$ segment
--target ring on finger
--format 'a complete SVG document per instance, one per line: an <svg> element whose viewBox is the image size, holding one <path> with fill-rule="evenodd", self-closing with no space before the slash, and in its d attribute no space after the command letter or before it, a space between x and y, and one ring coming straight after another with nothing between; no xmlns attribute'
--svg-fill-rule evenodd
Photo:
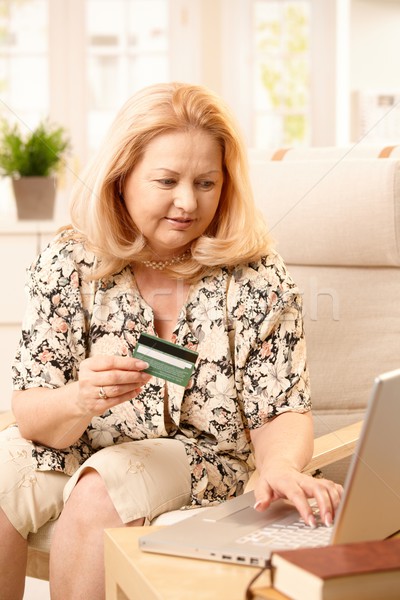
<svg viewBox="0 0 400 600"><path fill-rule="evenodd" d="M99 399L106 400L104 399L108 399L108 396L105 391L102 385L99 389L98 395Z"/></svg>

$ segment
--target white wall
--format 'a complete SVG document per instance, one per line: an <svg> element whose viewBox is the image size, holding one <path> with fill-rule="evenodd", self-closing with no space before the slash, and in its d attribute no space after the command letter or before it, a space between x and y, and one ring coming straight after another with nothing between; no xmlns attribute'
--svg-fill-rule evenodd
<svg viewBox="0 0 400 600"><path fill-rule="evenodd" d="M353 90L369 88L400 89L400 0L352 0L351 9L350 64L350 72L351 86Z"/></svg>
<svg viewBox="0 0 400 600"><path fill-rule="evenodd" d="M350 105L349 74L350 0L311 0L312 11L311 26L311 55L312 61L311 84L311 91L312 105L311 109L312 141L312 146L342 146L348 144L350 131Z"/></svg>
<svg viewBox="0 0 400 600"><path fill-rule="evenodd" d="M398 144L400 140L400 20L400 0L352 0L350 24L350 84L352 109L351 128L352 141L360 141L364 143L378 142L387 145Z"/></svg>

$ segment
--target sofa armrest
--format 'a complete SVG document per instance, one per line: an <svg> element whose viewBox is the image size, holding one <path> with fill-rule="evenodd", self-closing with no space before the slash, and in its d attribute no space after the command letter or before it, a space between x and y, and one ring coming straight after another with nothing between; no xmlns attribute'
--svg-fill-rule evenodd
<svg viewBox="0 0 400 600"><path fill-rule="evenodd" d="M353 454L361 432L363 421L359 421L350 425L334 431L314 439L314 450L312 459L304 470L307 473L312 473L318 469L349 456Z"/></svg>
<svg viewBox="0 0 400 600"><path fill-rule="evenodd" d="M356 445L361 431L363 420L334 431L314 439L314 449L313 456L311 460L304 470L305 473L311 474L317 470L325 466L347 457L353 454ZM247 484L245 491L249 491L254 489L258 478L258 473L254 470Z"/></svg>

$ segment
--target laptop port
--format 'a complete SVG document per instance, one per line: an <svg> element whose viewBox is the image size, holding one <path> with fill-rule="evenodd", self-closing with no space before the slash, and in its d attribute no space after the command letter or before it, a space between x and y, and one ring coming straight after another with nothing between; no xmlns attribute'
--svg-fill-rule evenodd
<svg viewBox="0 0 400 600"><path fill-rule="evenodd" d="M241 556L238 556L237 559L237 561L241 562L245 562L246 561L245 557Z"/></svg>
<svg viewBox="0 0 400 600"><path fill-rule="evenodd" d="M250 558L250 564L253 565L257 565L259 564L259 560L255 558Z"/></svg>
<svg viewBox="0 0 400 600"><path fill-rule="evenodd" d="M232 556L230 555L222 555L222 559L225 560L232 560Z"/></svg>

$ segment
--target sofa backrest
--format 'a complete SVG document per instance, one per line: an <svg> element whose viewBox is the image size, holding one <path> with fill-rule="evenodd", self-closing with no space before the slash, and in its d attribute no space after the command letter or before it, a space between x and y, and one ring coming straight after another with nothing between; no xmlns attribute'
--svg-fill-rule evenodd
<svg viewBox="0 0 400 600"><path fill-rule="evenodd" d="M263 213L280 252L304 295L304 312L316 435L322 434L362 418L375 375L400 367L400 160L389 158L343 158L345 151L331 150L319 149L322 159L318 159L318 149L313 149L312 158L294 158L277 161L250 157L250 172L256 203Z"/></svg>

